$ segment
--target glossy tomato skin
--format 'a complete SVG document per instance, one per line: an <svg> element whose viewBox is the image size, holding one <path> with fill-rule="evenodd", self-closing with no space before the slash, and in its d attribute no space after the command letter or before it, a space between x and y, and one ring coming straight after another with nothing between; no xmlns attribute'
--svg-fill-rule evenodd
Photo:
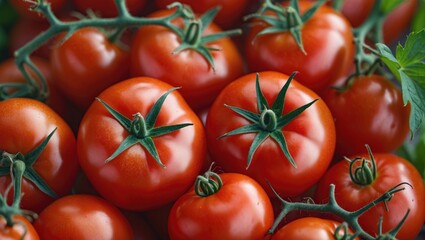
<svg viewBox="0 0 425 240"><path fill-rule="evenodd" d="M377 152L389 152L393 151L403 143L407 136L409 131L409 122L410 106L405 107L400 90L392 83L383 77L378 75L356 77L347 89L340 92L335 89L330 89L323 94L323 98L331 111L335 121L337 143L336 146L336 157L346 156L366 152L365 144L369 145L371 149Z"/></svg>
<svg viewBox="0 0 425 240"><path fill-rule="evenodd" d="M414 166L406 160L393 154L375 153L373 155L376 162L377 176L375 180L369 185L362 186L354 183L349 176L349 161L341 161L332 166L319 183L315 196L315 202L320 203L327 202L329 197L329 184L335 184L335 194L336 200L341 207L347 210L352 211L356 210L374 200L399 183L406 182L413 186L404 185L405 190L395 193L391 200L387 202L388 210L387 212L384 204L380 203L373 207L362 215L358 221L364 230L373 236L378 233L378 227L379 217L383 216L383 231L384 233L396 227L408 210L410 209L409 216L400 231L397 235L397 239L414 239L418 234L423 226L425 206L425 189L420 175ZM354 157L363 157L370 160L369 154L351 156L351 160Z"/></svg>
<svg viewBox="0 0 425 240"><path fill-rule="evenodd" d="M301 83L315 91L319 92L325 88L330 86L349 71L353 63L354 49L352 30L351 26L347 19L328 6L321 6L310 20L304 23L301 32L303 44L306 54L301 51L292 34L288 31L271 34L267 34L255 37L266 26L262 25L254 25L249 31L246 38L246 46L245 50L248 67L252 71L277 71L290 75L293 71L298 71L297 80ZM299 1L301 13L309 8L312 3L307 1Z"/></svg>
<svg viewBox="0 0 425 240"><path fill-rule="evenodd" d="M50 108L41 102L32 99L18 98L13 98L0 102L0 127L2 135L0 139L0 149L12 154L20 153L26 154L40 144L55 128L57 129L51 138L44 150L33 165L33 168L58 196L62 196L70 193L73 184L76 178L79 166L76 154L76 142L75 137L71 129L65 121ZM21 203L22 209L33 210L31 211L39 212L55 199L42 192L30 181L24 178L22 182L22 189L23 195ZM10 176L2 176L0 179L0 187L2 194L10 184ZM13 194L8 194L8 201L11 202Z"/></svg>
<svg viewBox="0 0 425 240"><path fill-rule="evenodd" d="M31 61L36 65L43 75L47 82L49 91L46 103L49 106L65 120L69 124L72 129L76 129L77 121L76 116L78 113L69 101L63 95L59 90L52 73L51 67L49 61L43 58L35 56L31 56ZM15 83L22 83L26 81L23 75L17 66L13 58L9 58L0 63L0 82ZM35 80L39 82L39 80L35 73L28 67L26 69Z"/></svg>
<svg viewBox="0 0 425 240"><path fill-rule="evenodd" d="M230 1L226 0L216 0L212 1L206 0L184 0L179 2L189 5L195 13L201 14L217 6L220 6L220 10L214 20L214 22L224 29L234 28L239 27L243 20L244 14L246 14L248 9L249 4L249 0L234 0ZM155 0L155 5L160 8L165 8L170 4L174 2L173 0Z"/></svg>
<svg viewBox="0 0 425 240"><path fill-rule="evenodd" d="M52 50L50 59L54 76L62 92L77 106L85 110L94 101L96 96L106 88L119 81L126 79L129 73L129 54L109 41L105 35L100 30L90 27L86 28L82 28L74 32L64 43L59 43L64 36L64 33L57 38L57 41Z"/></svg>
<svg viewBox="0 0 425 240"><path fill-rule="evenodd" d="M19 215L15 215L12 219L16 222L12 227L8 227L4 218L0 217L0 239L5 240L14 240L18 239L27 240L38 240L40 239L38 235L31 222L30 222L24 217ZM22 238L24 234L25 234L25 238Z"/></svg>
<svg viewBox="0 0 425 240"><path fill-rule="evenodd" d="M271 202L263 188L253 179L242 174L232 173L222 173L220 176L223 182L222 188L214 194L206 197L201 197L196 194L193 188L177 200L170 212L168 223L169 233L171 239L239 239L237 240L248 239L252 240L259 239L263 239L267 231L272 225L274 218Z"/></svg>
<svg viewBox="0 0 425 240"><path fill-rule="evenodd" d="M149 153L139 144L132 146L108 163L104 162L114 152L129 133L106 109L98 100L92 104L85 114L81 122L77 140L78 155L82 168L95 189L104 197L119 207L130 210L145 210L158 207L177 198L190 187L200 170L206 153L205 135L202 123L197 116L190 108L178 92L174 90L166 99L157 119L156 126L170 125L186 123L194 124L165 135L152 138L165 169L161 167ZM134 113L140 112L145 117L156 100L173 86L156 79L145 77L139 77L126 80L112 86L100 94L99 98L131 120Z"/></svg>
<svg viewBox="0 0 425 240"><path fill-rule="evenodd" d="M225 137L217 140L221 135L237 128L252 123L223 105L225 104L241 108L257 113L257 103L255 81L257 75L253 73L245 75L229 84L219 95L211 107L207 118L206 127L208 150L212 160L220 166L227 172L237 172L245 174L253 178L260 183L270 196L274 196L267 181L283 197L294 197L304 192L320 179L328 167L333 156L335 144L335 128L331 114L324 102L312 91L294 80L291 83L287 92L284 105L284 115L293 110L316 99L318 100L290 123L282 128L282 132L286 139L289 150L298 168L294 168L286 158L276 142L269 137L259 146L254 155L250 166L247 170L247 161L248 151L255 137L255 133L249 133ZM260 86L270 106L289 77L281 72L259 72Z"/></svg>
<svg viewBox="0 0 425 240"><path fill-rule="evenodd" d="M417 7L417 0L407 0L402 2L399 6L390 13L389 14L384 21L383 28L383 35L385 43L392 43L400 36L402 32L406 30L411 22ZM341 11L344 16L349 20L353 27L357 27L361 25L366 20L372 9L375 2L374 0L347 0L343 3Z"/></svg>
<svg viewBox="0 0 425 240"><path fill-rule="evenodd" d="M322 240L335 239L335 234L336 230L342 223L334 220L323 219L315 217L305 217L293 221L289 223L281 228L272 236L271 240L286 240L297 239L301 240L308 239L312 239L313 236L317 240ZM349 234L354 234L350 229ZM341 236L343 233L341 230Z"/></svg>
<svg viewBox="0 0 425 240"><path fill-rule="evenodd" d="M100 197L89 195L83 195L78 194L74 195L69 195L59 199L54 202L42 211L34 223L34 226L41 239L77 239L81 240L106 239L112 239L133 240L133 233L130 224L121 212L114 206Z"/></svg>
<svg viewBox="0 0 425 240"><path fill-rule="evenodd" d="M207 107L211 104L222 88L235 79L243 74L244 70L242 58L236 47L230 38L222 38L216 41L207 44L208 47L221 49L212 53L215 69L214 71L206 59L200 54L193 50L185 50L179 53L171 54L181 43L181 39L172 31L161 26L147 25L140 28L137 32L134 38L131 50L131 72L132 76L147 76L156 78L166 82L172 85L181 87L180 92L188 103L195 111ZM220 32L221 30L212 22L204 31L204 35ZM165 16L171 14L172 10L160 10L148 16L153 17ZM182 27L182 20L178 19L175 24Z"/></svg>
<svg viewBox="0 0 425 240"><path fill-rule="evenodd" d="M73 3L76 9L84 14L89 9L93 10L101 16L106 18L111 17L117 17L118 13L114 0L72 0ZM126 0L126 5L127 9L131 14L135 15L139 15L147 3L146 0Z"/></svg>

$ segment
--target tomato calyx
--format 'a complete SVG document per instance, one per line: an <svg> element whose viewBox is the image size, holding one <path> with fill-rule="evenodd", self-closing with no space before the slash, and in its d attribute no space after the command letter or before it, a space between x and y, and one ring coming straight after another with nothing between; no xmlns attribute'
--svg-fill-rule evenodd
<svg viewBox="0 0 425 240"><path fill-rule="evenodd" d="M15 224L20 224L20 222L13 219L14 216L19 215L23 216L29 219L35 219L37 216L37 214L31 211L20 209L21 195L21 187L22 179L24 175L26 167L25 163L19 160L14 162L13 163L13 167L9 168L10 173L12 180L11 184L6 190L4 196L0 195L0 216L4 218L6 222L6 226L11 227ZM10 205L7 202L6 197L13 186L14 193L12 205ZM23 233L22 240L25 236L26 232Z"/></svg>
<svg viewBox="0 0 425 240"><path fill-rule="evenodd" d="M317 1L314 5L303 14L300 13L299 5L298 0L290 0L289 6L285 7L279 3L275 3L271 0L265 0L260 9L255 13L247 16L246 19L258 19L263 21L269 25L266 27L257 34L254 40L262 35L288 31L292 34L297 43L299 48L305 55L307 54L303 46L301 34L301 30L304 23L308 21L314 14L327 0L321 0ZM273 15L265 14L269 12L273 13Z"/></svg>
<svg viewBox="0 0 425 240"><path fill-rule="evenodd" d="M171 29L179 36L182 41L181 45L174 50L172 54L176 54L182 51L187 49L191 49L197 52L203 56L208 62L212 69L214 70L214 61L212 56L211 51L219 51L220 49L209 47L208 48L207 44L218 39L235 35L239 35L242 33L240 29L237 29L220 32L204 36L202 34L204 30L213 20L217 14L220 9L219 6L211 9L205 13L199 18L184 18L185 23L183 31L177 28Z"/></svg>
<svg viewBox="0 0 425 240"><path fill-rule="evenodd" d="M61 42L65 42L73 33L79 29L87 27L92 27L109 30L113 33L108 38L121 47L119 38L124 30L131 27L137 27L145 25L159 25L170 29L184 39L186 34L193 35L194 30L190 30L191 34L186 32L195 27L191 27L191 21L198 21L202 23L198 31L201 32L212 20L219 9L213 9L208 12L198 20L195 19L195 15L189 7L178 2L169 5L168 8L173 8L176 10L169 15L163 17L153 18L134 16L128 11L125 0L114 0L119 14L115 17L109 18L85 18L73 21L63 21L56 17L50 6L50 3L43 0L37 0L33 6L35 11L37 11L44 15L49 24L49 28L42 32L33 39L20 48L14 53L16 64L25 77L27 82L22 84L8 83L0 84L0 100L19 97L24 97L38 99L44 101L48 98L49 92L45 78L38 69L31 61L29 57L32 53L42 45L55 36L66 31L66 35ZM235 29L200 37L200 40L195 40L196 44L183 43L179 48L173 52L176 53L188 48L193 49L198 52L207 59L210 65L214 70L214 62L210 51L219 49L207 47L206 44L223 37L242 34L240 29ZM181 29L172 22L178 18L183 18L186 23L184 29ZM27 65L36 73L38 80L29 74L24 65Z"/></svg>
<svg viewBox="0 0 425 240"><path fill-rule="evenodd" d="M56 131L56 127L42 142L27 154L18 153L14 154L8 153L4 151L1 152L0 167L0 176L10 175L11 173L10 169L15 170L15 168L23 168L23 177L35 184L38 189L53 198L57 198L58 196L34 169L33 166L36 161L47 145L50 139Z"/></svg>
<svg viewBox="0 0 425 240"><path fill-rule="evenodd" d="M219 175L209 169L209 170L205 172L203 176L199 175L196 179L195 184L195 192L198 196L203 197L207 197L212 195L216 193L220 190L223 185L223 183Z"/></svg>
<svg viewBox="0 0 425 240"><path fill-rule="evenodd" d="M408 182L401 182L388 190L380 196L357 210L349 211L342 208L338 203L335 196L335 184L329 184L329 199L327 203L314 203L294 202L285 200L279 196L279 194L271 187L272 190L276 196L282 203L282 208L275 220L272 226L269 230L267 234L271 235L274 234L280 223L287 214L292 211L312 211L324 213L329 213L335 215L344 220L343 224L347 224L354 231L353 235L346 233L346 238L341 239L353 239L356 237L362 237L362 239L396 239L396 235L400 230L407 218L410 212L408 209L406 213L396 226L392 229L385 233L382 232L383 221L381 216L378 225L378 236L372 236L363 230L363 229L359 223L359 218L370 209L382 202L386 203L391 200L394 195L399 192L405 190L404 184L412 187ZM340 239L337 237L344 237L345 234L340 235L337 230L335 234L336 239ZM340 225L343 230L345 225Z"/></svg>
<svg viewBox="0 0 425 240"><path fill-rule="evenodd" d="M284 135L281 130L284 126L288 124L305 110L319 99L316 99L284 115L283 115L285 96L290 84L297 72L293 72L290 76L280 91L271 107L270 107L261 90L259 80L259 74L256 75L256 86L257 108L259 113L255 113L238 107L226 105L224 105L244 118L253 123L243 126L221 135L218 139L229 136L248 133L257 133L250 147L248 154L247 164L246 168L248 169L252 161L253 156L256 150L264 140L270 137L276 141L287 159L295 169L297 166L289 151Z"/></svg>
<svg viewBox="0 0 425 240"><path fill-rule="evenodd" d="M155 127L155 123L161 108L167 96L172 92L179 88L171 88L158 99L144 118L140 113L135 113L133 116L133 120L131 120L117 111L102 100L98 98L96 98L118 122L130 133L121 143L112 155L105 160L105 163L108 163L124 151L136 144L139 144L144 147L160 166L164 168L166 167L161 160L153 140L153 138L167 134L188 126L193 125L192 123L187 123Z"/></svg>
<svg viewBox="0 0 425 240"><path fill-rule="evenodd" d="M377 169L376 162L374 158L373 154L369 146L366 143L366 147L370 158L370 160L368 160L364 158L357 157L351 160L347 158L345 159L350 162L349 169L350 173L350 177L353 182L358 185L365 186L369 185L373 183L377 176ZM358 162L361 161L360 165L359 166Z"/></svg>

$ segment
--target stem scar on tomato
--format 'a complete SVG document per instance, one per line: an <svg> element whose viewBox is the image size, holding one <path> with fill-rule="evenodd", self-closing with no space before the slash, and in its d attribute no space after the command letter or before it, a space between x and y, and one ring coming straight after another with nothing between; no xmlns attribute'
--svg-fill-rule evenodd
<svg viewBox="0 0 425 240"><path fill-rule="evenodd" d="M147 114L146 118L139 113L135 113L133 116L133 120L131 120L117 111L100 99L96 98L108 111L130 134L127 138L126 137L112 155L105 160L105 163L108 163L121 153L135 144L139 144L143 146L161 167L165 168L166 167L161 161L153 140L153 138L173 132L185 127L192 125L192 123L187 123L155 127L155 123L161 108L167 96L173 91L180 88L171 88L158 99Z"/></svg>
<svg viewBox="0 0 425 240"><path fill-rule="evenodd" d="M264 140L270 137L278 143L285 156L294 168L298 168L289 151L284 134L280 130L318 100L316 99L284 115L283 114L285 96L291 82L297 72L293 72L288 79L284 86L283 86L271 107L269 105L261 90L259 80L259 74L256 75L256 85L257 105L258 113L251 112L247 110L237 107L226 105L225 106L229 108L241 116L252 122L251 124L240 127L224 134L217 139L229 136L247 133L257 133L257 134L252 143L249 150L246 169L248 169L251 163L254 153Z"/></svg>

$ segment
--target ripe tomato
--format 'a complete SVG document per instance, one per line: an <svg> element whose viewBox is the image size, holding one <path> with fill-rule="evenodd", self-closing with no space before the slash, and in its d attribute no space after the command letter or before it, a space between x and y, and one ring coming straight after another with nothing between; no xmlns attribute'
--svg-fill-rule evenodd
<svg viewBox="0 0 425 240"><path fill-rule="evenodd" d="M11 30L9 37L8 46L11 56L13 56L13 53L21 47L30 41L42 32L48 29L50 23L39 21L35 21L31 19L25 18L21 18L16 21ZM50 54L50 45L45 43L35 50L32 56L37 56L42 57L48 59Z"/></svg>
<svg viewBox="0 0 425 240"><path fill-rule="evenodd" d="M77 194L63 197L55 201L42 211L34 223L34 227L38 233L41 239L77 239L81 240L104 239L115 239L130 240L134 239L132 230L130 224L121 212L111 204L103 199L92 195L81 195Z"/></svg>
<svg viewBox="0 0 425 240"><path fill-rule="evenodd" d="M361 159L353 164L352 170L348 161L341 161L332 166L321 180L318 185L315 198L315 202L320 203L327 202L329 198L329 184L335 184L335 195L337 203L343 208L349 211L354 211L362 207L376 199L395 186L403 182L409 183L412 186L405 185L405 189L394 194L390 201L387 202L388 212L384 203L379 203L364 213L359 219L359 223L365 231L373 236L378 233L378 226L379 218L383 216L383 233L387 232L397 226L405 214L410 208L410 212L403 226L397 235L397 239L414 239L420 231L423 225L425 218L424 212L425 210L425 188L420 175L414 166L406 160L398 156L392 154L376 153L374 157L376 168L371 162L367 162L368 168L375 172L374 176L370 176L370 181L361 180L356 182L350 177L350 171L354 172L362 163ZM367 154L352 156L371 160L371 157ZM355 175L360 175L369 171L363 171L362 173L359 172ZM357 176L354 180L360 180Z"/></svg>
<svg viewBox="0 0 425 240"><path fill-rule="evenodd" d="M54 76L61 91L75 104L84 110L94 101L96 96L102 91L111 85L128 77L129 71L129 54L109 41L105 35L98 29L90 27L82 28L76 31L64 43L59 43L66 33L59 36L51 51L51 63Z"/></svg>
<svg viewBox="0 0 425 240"><path fill-rule="evenodd" d="M49 61L42 58L36 56L32 56L31 60L39 69L47 82L49 91L49 95L46 101L47 106L48 105L57 113L75 130L77 124L77 120L76 116L78 113L73 109L71 104L59 91L58 87L57 87L53 77ZM19 70L15 63L14 59L10 58L0 63L0 83L23 83L26 81L23 75ZM36 81L40 81L35 74L29 67L25 68L28 70L30 74Z"/></svg>
<svg viewBox="0 0 425 240"><path fill-rule="evenodd" d="M20 153L24 155L24 162L26 162L26 170L22 184L22 189L23 195L21 205L22 209L26 209L39 212L55 199L40 190L29 178L40 178L40 183L43 182L50 187L53 192L58 196L62 196L69 193L76 178L79 167L76 152L76 142L74 134L66 122L50 108L46 105L36 100L23 98L13 98L0 102L0 131L3 135L0 139L0 150L13 155ZM46 140L49 134L53 134L44 149L38 157L34 159L28 155L37 156L36 154L31 154L36 147ZM3 194L10 184L10 176L3 174L0 178L0 189ZM22 160L20 156L15 156L13 161ZM11 202L13 194L8 194L8 201ZM2 168L8 168L4 160Z"/></svg>
<svg viewBox="0 0 425 240"><path fill-rule="evenodd" d="M404 1L386 17L383 26L383 35L385 43L392 43L408 28L411 21L413 17L417 7L417 0L407 0ZM345 0L342 6L341 12L349 20L353 27L357 27L361 25L366 19L370 13L375 2L374 0Z"/></svg>
<svg viewBox="0 0 425 240"><path fill-rule="evenodd" d="M222 88L244 73L242 58L237 49L230 38L222 38L207 44L207 47L220 49L217 51L211 51L215 67L214 71L208 61L199 53L191 49L187 49L175 54L171 54L182 44L182 40L173 31L162 26L150 25L140 27L136 34L131 49L131 70L132 76L147 76L159 79L177 87L182 87L180 91L183 96L188 103L195 111L207 107L211 104ZM203 35L213 34L221 31L213 22L204 29ZM172 10L162 10L149 15L149 17L157 17L169 15ZM182 27L183 21L180 18L175 21L176 26Z"/></svg>
<svg viewBox="0 0 425 240"><path fill-rule="evenodd" d="M247 74L229 84L219 95L211 107L207 117L206 128L208 149L212 159L227 172L237 172L245 174L253 178L260 183L270 196L274 196L267 182L283 197L294 197L304 192L320 179L330 164L334 152L335 142L335 128L330 111L322 100L318 100L298 116L279 130L274 131L281 132L286 139L287 148L292 156L297 167L292 166L279 145L272 137L267 137L261 144L253 155L251 165L247 169L247 158L250 147L258 134L250 133L229 136L218 139L222 135L240 127L253 123L225 106L226 105L242 108L253 113L258 113L256 90L256 74ZM307 103L319 98L314 92L292 79L285 97L283 108L283 116ZM269 71L259 73L259 83L265 98L270 106L275 100L279 92L287 81L288 76L282 73Z"/></svg>
<svg viewBox="0 0 425 240"><path fill-rule="evenodd" d="M17 11L22 17L37 21L46 21L46 18L42 14L37 11L30 10L32 9L30 8L34 7L36 2L32 1L16 0L8 0L11 4ZM67 0L43 0L46 2L50 3L51 9L55 14L59 13L65 7L68 2Z"/></svg>
<svg viewBox="0 0 425 240"><path fill-rule="evenodd" d="M114 17L118 15L116 5L114 0L72 0L75 7L79 12L86 13L87 10L90 9L97 13L102 17L106 18L110 17ZM139 15L147 3L146 0L126 0L125 2L127 9L131 14L135 15Z"/></svg>
<svg viewBox="0 0 425 240"><path fill-rule="evenodd" d="M272 236L271 240L302 239L311 239L314 235L314 239L320 240L324 240L335 239L335 233L337 229L342 223L334 220L323 219L315 217L305 217L293 221L289 223L281 228ZM339 235L337 232L337 236L344 236L344 230L340 228ZM347 234L354 234L349 228ZM359 239L358 237L353 239Z"/></svg>
<svg viewBox="0 0 425 240"><path fill-rule="evenodd" d="M247 12L249 5L249 0L234 0L230 1L226 0L182 0L181 3L189 5L195 13L201 14L217 6L221 6L220 10L215 18L214 22L218 24L221 28L227 29L240 26L243 21L243 15ZM173 0L155 0L155 3L158 8L165 8L170 4L174 2Z"/></svg>
<svg viewBox="0 0 425 240"><path fill-rule="evenodd" d="M254 240L263 238L272 224L274 219L273 210L270 200L262 187L253 179L245 175L234 173L223 173L219 175L223 184L219 190L208 196L199 196L194 188L190 190L176 201L170 213L168 223L170 238L175 239L246 239Z"/></svg>
<svg viewBox="0 0 425 240"><path fill-rule="evenodd" d="M0 239L5 240L14 240L18 239L25 240L38 240L40 239L38 235L31 222L29 222L25 217L18 215L16 215L12 218L15 222L11 227L7 226L4 218L0 217ZM22 238L24 234L25 234L25 238Z"/></svg>
<svg viewBox="0 0 425 240"><path fill-rule="evenodd" d="M405 107L400 90L392 83L383 77L378 75L371 75L369 76L362 76L353 79L350 85L344 90L328 89L322 96L331 111L335 121L337 143L336 144L336 157L346 156L366 152L365 143L377 152L392 152L403 143L409 132L409 121L410 107Z"/></svg>
<svg viewBox="0 0 425 240"><path fill-rule="evenodd" d="M290 31L285 31L257 36L268 24L257 24L260 20L255 20L246 37L246 49L245 49L248 66L251 71L277 71L290 75L293 71L298 71L297 80L301 83L315 91L319 92L323 89L330 86L349 71L353 63L354 49L352 30L350 23L340 14L328 6L321 6L314 14L311 18L302 25L301 31L302 41L306 54L302 52L295 39ZM301 14L310 8L313 3L306 1L299 1Z"/></svg>
<svg viewBox="0 0 425 240"><path fill-rule="evenodd" d="M99 101L94 102L86 112L81 122L77 141L78 155L82 168L95 189L104 197L119 207L130 210L142 210L153 209L176 199L190 187L200 170L206 153L205 135L202 123L197 116L190 108L179 93L175 91L169 94L159 112L158 118L152 127L163 127L177 124L190 123L194 124L162 136L152 137L153 144L155 145L164 167L157 163L155 159L141 143L133 145L118 155L111 161L105 162L116 150L124 140L131 136L136 137L117 121ZM139 113L145 117L159 97L173 86L156 79L145 77L139 77L126 80L111 86L98 96L101 100L126 117L132 119L134 114Z"/></svg>

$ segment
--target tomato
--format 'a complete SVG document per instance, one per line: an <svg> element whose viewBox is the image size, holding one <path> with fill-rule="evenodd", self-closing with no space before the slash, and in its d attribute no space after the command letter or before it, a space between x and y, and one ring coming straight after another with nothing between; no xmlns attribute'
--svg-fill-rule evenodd
<svg viewBox="0 0 425 240"><path fill-rule="evenodd" d="M260 183L270 196L274 196L268 183L283 197L294 197L304 192L320 179L328 167L333 156L335 144L335 128L331 114L325 103L311 90L294 80L290 84L284 100L282 116L276 114L276 118L283 116L296 109L317 99L317 101L294 119L281 128L276 128L273 132L283 135L286 140L288 150L294 160L296 167L292 165L277 142L271 137L266 137L252 156L251 166L247 167L247 160L250 148L254 140L259 134L249 133L229 136L218 139L222 135L240 127L253 123L241 116L224 105L242 108L253 113L263 114L268 111L257 108L256 83L256 74L251 73L237 79L227 86L216 99L211 107L207 117L206 128L208 149L212 160L222 167L225 172L237 172L245 174L253 178ZM269 71L259 73L259 83L267 103L271 106L274 102L279 92L287 81L288 76L282 73Z"/></svg>
<svg viewBox="0 0 425 240"><path fill-rule="evenodd" d="M353 167L350 170L350 162L346 161L341 161L332 166L321 180L318 185L315 197L315 203L327 202L329 197L329 184L335 184L335 195L337 203L343 208L349 211L354 211L373 201L398 184L405 182L411 185L404 185L405 190L394 193L390 201L385 204L382 202L377 204L360 216L359 221L361 226L365 231L373 236L378 233L378 226L379 218L383 216L383 233L395 228L399 223L408 210L411 210L401 229L396 236L399 239L414 239L420 231L424 223L425 199L425 189L420 175L414 166L406 160L394 154L377 153L373 154L376 167L371 162L371 158L368 154L354 155L350 159L361 158L353 163ZM367 159L366 165L370 170L361 169L356 175L360 175L369 171L374 172L374 176L369 176L370 180L366 181L358 177L351 179L350 172L354 172L363 163L363 159Z"/></svg>
<svg viewBox="0 0 425 240"><path fill-rule="evenodd" d="M142 214L138 212L128 211L122 211L123 214L130 224L132 228L134 235L134 236L133 240L154 240L158 239L152 228L148 223Z"/></svg>
<svg viewBox="0 0 425 240"><path fill-rule="evenodd" d="M8 46L10 54L13 55L14 52L37 36L38 35L49 28L49 23L41 21L35 21L31 19L25 18L21 18L16 21L11 30L9 37ZM37 48L31 56L39 56L45 58L49 58L50 52L50 44L44 44Z"/></svg>
<svg viewBox="0 0 425 240"><path fill-rule="evenodd" d="M13 0L8 0L11 4L17 11L22 17L37 21L46 21L47 19L40 12L34 11L31 8L35 6L34 2L33 1ZM44 2L48 2L50 5L52 11L56 14L63 10L66 5L69 2L66 0L44 0Z"/></svg>
<svg viewBox="0 0 425 240"><path fill-rule="evenodd" d="M205 58L195 50L189 49L184 50L175 54L171 54L182 44L182 40L171 30L161 26L149 25L140 27L135 36L131 50L131 72L132 76L147 76L160 79L174 86L182 87L180 91L184 98L195 111L209 106L220 91L223 88L231 81L243 74L244 70L242 58L237 49L230 38L222 38L207 44L207 48L216 48L220 50L211 52L215 68L213 69ZM213 22L204 29L203 35L213 34L221 31ZM157 17L169 15L172 10L154 12L148 17ZM176 26L182 27L183 21L180 18L175 21Z"/></svg>
<svg viewBox="0 0 425 240"><path fill-rule="evenodd" d="M383 26L383 35L385 43L392 43L408 28L416 10L418 0L405 0L389 14L384 21ZM342 6L341 12L349 20L353 27L357 27L361 25L367 18L371 11L375 2L370 0L345 0Z"/></svg>
<svg viewBox="0 0 425 240"><path fill-rule="evenodd" d="M97 13L102 17L106 18L110 17L114 17L118 15L116 5L114 0L72 0L75 7L79 12L86 13L87 10L90 9ZM143 9L147 3L146 0L126 0L125 2L128 11L132 14L138 16Z"/></svg>
<svg viewBox="0 0 425 240"><path fill-rule="evenodd" d="M95 101L86 112L81 122L77 141L78 155L83 170L94 187L101 195L119 207L130 210L144 210L153 209L176 199L190 187L199 172L206 154L205 134L202 123L178 92L174 91L169 94L165 101L153 126L149 125L148 127L164 127L179 124L189 123L193 124L164 135L151 138L157 150L162 166L154 157L143 144L135 144L125 150L108 162L105 162L129 136L135 137L141 141L148 137L137 137L135 133L129 131L117 120L110 113L100 101ZM139 113L147 118L147 114L151 109L157 99L173 87L157 79L145 77L139 77L126 80L111 86L99 95L99 99L128 118L133 119L133 115Z"/></svg>
<svg viewBox="0 0 425 240"><path fill-rule="evenodd" d="M217 6L220 6L220 10L216 17L215 16L214 22L218 24L221 28L227 29L237 27L243 22L244 15L247 11L250 4L248 0L235 0L231 1L223 0L213 0L215 1L207 0L182 0L181 3L189 5L193 11L200 14L205 12ZM173 0L155 0L155 3L158 8L165 8L170 4L174 2Z"/></svg>
<svg viewBox="0 0 425 240"><path fill-rule="evenodd" d="M102 239L115 239L130 240L134 239L132 230L130 224L119 210L111 204L103 199L92 195L75 195L68 195L57 200L44 209L33 224L41 239L77 239L81 240Z"/></svg>
<svg viewBox="0 0 425 240"><path fill-rule="evenodd" d="M322 240L335 239L335 235L339 236L343 236L344 232L343 228L339 229L339 234L335 234L338 228L343 223L333 220L323 219L315 217L305 217L293 221L289 223L281 228L272 236L271 240L297 239L301 240L304 239L311 239L314 235L314 239ZM345 234L353 234L352 230L348 230ZM359 239L358 237L353 239Z"/></svg>
<svg viewBox="0 0 425 240"><path fill-rule="evenodd" d="M353 79L346 89L337 90L335 89L330 89L323 94L323 100L326 102L334 117L335 122L337 143L336 144L336 153L337 157L345 156L367 152L363 145L367 144L377 152L391 152L403 144L409 132L409 123L410 107L405 107L401 93L395 85L385 78L379 75L371 75L369 76L361 76Z"/></svg>
<svg viewBox="0 0 425 240"><path fill-rule="evenodd" d="M32 56L31 61L37 66L47 82L48 86L49 94L46 103L68 123L72 129L75 129L78 123L77 122L79 113L73 108L71 103L64 97L57 87L53 77L52 72L49 61L42 58L36 56ZM22 83L26 82L25 78L16 65L14 59L10 58L0 63L0 82L5 83ZM40 81L34 72L28 67L26 67L30 74L36 81Z"/></svg>
<svg viewBox="0 0 425 240"><path fill-rule="evenodd" d="M4 154L9 153L12 157L13 161L23 160L26 164L26 171L22 183L22 189L23 195L21 205L22 209L26 209L39 212L50 203L54 200L54 194L48 195L40 190L40 186L44 183L58 196L62 196L70 193L73 183L76 178L79 166L76 154L76 142L75 137L71 129L65 121L50 108L46 105L36 100L23 98L13 98L0 102L0 131L3 135L0 139L0 149ZM0 189L3 194L10 184L10 178L9 174L4 174L10 163L3 161L3 173L0 177ZM48 136L51 136L44 149L39 156L32 154L35 158L28 156L41 144L48 139ZM28 179L38 179L38 186ZM7 199L11 202L13 194L9 194ZM21 154L25 156L18 156Z"/></svg>
<svg viewBox="0 0 425 240"><path fill-rule="evenodd" d="M86 27L75 31L65 42L53 44L53 46L50 59L54 76L61 91L76 105L82 109L86 109L94 101L96 96L103 90L111 85L128 77L129 71L129 54L109 41L105 35L98 29L90 27ZM64 34L58 37L57 42L64 38Z"/></svg>
<svg viewBox="0 0 425 240"><path fill-rule="evenodd" d="M6 223L5 219L0 217L0 238L3 240L14 240L18 239L27 240L38 240L40 239L36 231L31 223L24 217L20 215L16 215L12 218L15 222L11 227L7 226ZM25 234L25 238L22 238L24 235Z"/></svg>
<svg viewBox="0 0 425 240"><path fill-rule="evenodd" d="M314 14L311 18L302 25L301 30L301 40L306 53L303 53L290 31L284 31L257 36L258 33L269 25L263 24L258 24L260 20L254 20L253 24L246 36L246 46L245 50L247 63L250 71L277 71L290 75L293 71L298 71L297 80L301 83L315 91L319 92L323 89L330 86L349 71L353 63L354 49L352 30L350 23L340 14L328 6L321 6ZM310 7L312 3L307 1L299 1L301 13ZM271 13L267 13L267 16L271 16Z"/></svg>
<svg viewBox="0 0 425 240"><path fill-rule="evenodd" d="M215 192L208 196L198 195L197 190L193 188L177 200L173 206L170 213L168 223L169 234L171 239L248 239L252 240L257 239L263 239L267 231L272 225L274 218L271 202L263 188L254 180L246 175L234 173L223 173L219 175L223 185Z"/></svg>

